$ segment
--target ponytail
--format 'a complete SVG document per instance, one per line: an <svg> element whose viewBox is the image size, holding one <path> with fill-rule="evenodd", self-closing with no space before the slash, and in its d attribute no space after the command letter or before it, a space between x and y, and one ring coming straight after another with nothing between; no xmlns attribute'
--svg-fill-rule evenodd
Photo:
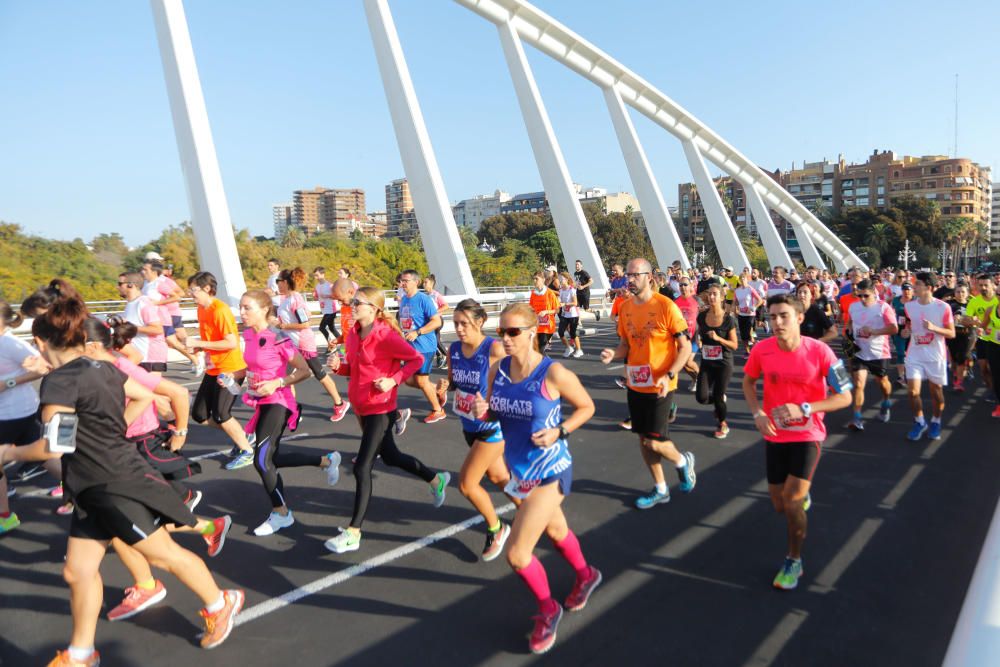
<svg viewBox="0 0 1000 667"><path fill-rule="evenodd" d="M89 316L88 308L75 289L64 281L58 279L51 282L49 287L54 293L54 298L44 313L35 318L32 325L32 334L58 350L84 346L87 339L84 325Z"/></svg>

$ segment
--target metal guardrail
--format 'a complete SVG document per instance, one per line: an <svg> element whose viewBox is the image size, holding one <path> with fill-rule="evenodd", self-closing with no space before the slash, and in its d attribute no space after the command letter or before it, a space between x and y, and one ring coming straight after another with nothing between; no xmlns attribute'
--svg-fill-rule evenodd
<svg viewBox="0 0 1000 667"><path fill-rule="evenodd" d="M511 302L528 302L531 288L527 286L483 287L478 295L472 295L484 308L492 320ZM88 301L87 305L93 315L101 318L122 313L126 302L122 300L104 300L100 301ZM182 319L185 327L197 330L197 309L193 299L184 299L180 302ZM592 309L607 311L610 307L604 290L592 290ZM387 310L392 313L397 312L396 292L392 290L383 291ZM317 326L321 315L320 303L306 299L312 318L311 324ZM30 338L31 320L27 319L14 332L16 336ZM471 295L444 295L445 300L451 308ZM451 320L446 314L443 332L453 331ZM239 312L234 308L234 314L239 322ZM324 343L323 338L319 337L319 342Z"/></svg>

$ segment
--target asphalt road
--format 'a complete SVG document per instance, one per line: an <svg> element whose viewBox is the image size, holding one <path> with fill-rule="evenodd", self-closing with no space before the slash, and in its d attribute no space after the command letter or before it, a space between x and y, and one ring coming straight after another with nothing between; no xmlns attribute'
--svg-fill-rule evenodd
<svg viewBox="0 0 1000 667"><path fill-rule="evenodd" d="M567 361L593 395L598 414L571 439L575 482L564 508L589 560L603 571L604 581L584 611L565 615L554 650L540 659L526 652L534 602L502 558L487 564L479 560L484 527L453 481L444 507L434 510L425 484L379 463L361 550L340 556L324 550L323 542L349 521L355 488L348 464L337 487L327 487L321 473L311 468L284 470L286 493L298 523L274 536L259 539L248 532L266 517L269 503L253 467L227 473L216 453L229 448L216 431L194 426L188 443L190 455L206 455L203 473L191 481L206 494L199 515L232 514L235 525L222 555L207 562L222 586L245 588L248 606L228 643L209 653L197 648L198 600L167 574L168 599L129 621L99 624L97 640L105 665L455 665L552 663L586 665L630 664L719 665L940 665L1000 492L1000 438L979 380L962 397L949 392L943 439L910 444L905 438L911 414L900 390L890 424L869 420L863 434L846 432L846 411L828 417L830 433L815 479L803 581L796 592L777 592L769 585L784 555L785 528L767 500L762 446L741 398L742 361L732 379L729 397L731 435L715 441L711 409L697 404L682 379L674 440L697 455L698 486L689 496L673 490L673 501L644 512L633 508L634 497L652 486L633 437L616 425L625 414L624 393L612 383L616 372L598 363L597 350L611 342L610 326L601 322L597 334L584 339L586 358ZM24 525L0 539L0 665L43 665L69 638L68 590L60 577L69 519L52 515L57 503L40 492L49 482L43 477L22 485L12 503ZM298 385L306 417L288 448L342 451L346 465L357 449L360 434L353 417L332 425L317 382ZM457 473L467 452L456 417L430 426L413 419L399 445L429 465ZM548 570L554 595L561 600L572 585L573 573L544 537L538 553ZM118 602L129 577L113 553L104 561L105 611ZM421 418L427 411L422 397L404 388L400 402ZM197 553L205 553L198 537L177 538ZM171 377L196 387L194 377L176 371ZM507 499L494 491L498 507Z"/></svg>

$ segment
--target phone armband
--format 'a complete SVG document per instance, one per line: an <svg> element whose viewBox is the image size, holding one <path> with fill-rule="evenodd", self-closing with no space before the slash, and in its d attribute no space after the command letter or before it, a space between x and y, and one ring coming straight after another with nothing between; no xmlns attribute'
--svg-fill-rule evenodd
<svg viewBox="0 0 1000 667"><path fill-rule="evenodd" d="M78 423L78 418L76 414L68 413L56 413L45 425L46 448L48 452L61 454L72 453L76 450L76 439Z"/></svg>

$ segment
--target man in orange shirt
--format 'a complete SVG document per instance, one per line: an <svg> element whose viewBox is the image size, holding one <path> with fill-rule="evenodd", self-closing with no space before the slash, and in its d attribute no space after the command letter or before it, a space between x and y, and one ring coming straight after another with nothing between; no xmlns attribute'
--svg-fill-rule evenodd
<svg viewBox="0 0 1000 667"><path fill-rule="evenodd" d="M354 296L358 285L348 278L343 277L337 279L334 283L331 291L332 297L340 302L341 324L341 335L336 341L338 345L343 344L348 331L354 327L354 321L352 308L350 303ZM333 351L328 349L328 353Z"/></svg>
<svg viewBox="0 0 1000 667"><path fill-rule="evenodd" d="M230 470L253 464L253 450L241 425L231 414L232 406L246 375L246 365L239 344L239 334L235 319L230 308L215 296L217 292L217 281L213 274L199 271L188 279L188 292L196 302L200 341L187 339L186 345L193 354L204 350L207 356L205 373L192 405L191 417L196 423L212 425L224 431L235 445L230 453L231 459L225 467Z"/></svg>
<svg viewBox="0 0 1000 667"><path fill-rule="evenodd" d="M678 307L671 300L655 291L651 264L646 259L638 258L629 262L626 274L628 292L633 296L620 305L618 331L621 341L616 349L605 348L601 354L601 361L608 365L614 360L625 360L628 395L628 404L633 432L639 436L641 453L656 485L650 494L638 497L635 504L638 509L648 509L659 503L669 502L670 497L661 462L664 457L675 465L680 481L680 489L684 494L692 491L696 484L695 457L691 452L680 453L668 436L669 411L677 384L677 375L685 366L691 354L691 345L688 335L688 325Z"/></svg>

